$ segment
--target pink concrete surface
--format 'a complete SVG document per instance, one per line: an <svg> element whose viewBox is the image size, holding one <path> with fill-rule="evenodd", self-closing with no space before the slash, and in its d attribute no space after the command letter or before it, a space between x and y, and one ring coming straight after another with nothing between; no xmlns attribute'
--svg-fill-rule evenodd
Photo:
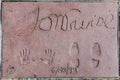
<svg viewBox="0 0 120 80"><path fill-rule="evenodd" d="M2 3L2 32L3 36L2 45L2 76L7 78L30 77L118 77L118 57L117 36L117 12L118 8L117 3L60 3L40 3L30 2L26 3L18 2L17 3L13 2Z"/></svg>

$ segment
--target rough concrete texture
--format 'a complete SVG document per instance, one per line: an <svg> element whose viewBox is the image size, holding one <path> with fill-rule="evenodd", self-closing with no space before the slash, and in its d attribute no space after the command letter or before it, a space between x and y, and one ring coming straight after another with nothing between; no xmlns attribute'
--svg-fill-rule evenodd
<svg viewBox="0 0 120 80"><path fill-rule="evenodd" d="M73 2L65 3L33 3L35 2L23 3L18 2L11 3L7 2L2 4L2 30L3 34L2 47L2 76L11 78L20 77L118 77L118 55L117 50L118 52L117 41L117 12L118 8L117 3L71 3Z"/></svg>

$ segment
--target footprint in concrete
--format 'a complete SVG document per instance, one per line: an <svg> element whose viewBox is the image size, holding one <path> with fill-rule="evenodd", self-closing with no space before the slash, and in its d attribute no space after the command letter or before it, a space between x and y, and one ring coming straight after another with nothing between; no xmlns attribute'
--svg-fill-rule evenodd
<svg viewBox="0 0 120 80"><path fill-rule="evenodd" d="M94 43L93 47L92 48L92 63L93 67L97 68L100 64L101 51L101 48L99 43Z"/></svg>
<svg viewBox="0 0 120 80"><path fill-rule="evenodd" d="M77 56L79 53L79 47L77 42L74 42L71 47L70 50L70 56Z"/></svg>
<svg viewBox="0 0 120 80"><path fill-rule="evenodd" d="M79 46L77 42L74 42L70 48L70 50L69 54L71 58L70 62L69 63L70 66L73 67L79 67L80 62L78 57L79 53Z"/></svg>
<svg viewBox="0 0 120 80"><path fill-rule="evenodd" d="M94 43L93 48L92 46L92 51L93 55L97 57L101 56L101 48L99 43Z"/></svg>
<svg viewBox="0 0 120 80"><path fill-rule="evenodd" d="M80 62L79 59L75 58L71 60L70 59L69 65L74 68L77 67L79 67Z"/></svg>

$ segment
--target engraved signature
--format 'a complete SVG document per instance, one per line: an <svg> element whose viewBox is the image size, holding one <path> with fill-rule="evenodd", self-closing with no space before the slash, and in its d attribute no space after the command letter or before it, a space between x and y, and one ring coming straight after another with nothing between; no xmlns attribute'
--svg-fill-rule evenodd
<svg viewBox="0 0 120 80"><path fill-rule="evenodd" d="M55 74L55 75L59 73L62 73L68 75L76 75L78 72L79 62L79 58L78 60L78 66L74 67L71 67L69 63L66 64L68 65L64 67L57 65L59 66L53 67L51 69L51 73Z"/></svg>
<svg viewBox="0 0 120 80"><path fill-rule="evenodd" d="M50 13L50 14L40 19L39 20L40 12L41 12L39 8L39 6L36 10L36 19L35 19L33 28L31 28L31 32L30 33L32 32L38 27L39 30L46 31L56 30L60 29L58 30L63 31L80 30L85 30L89 28L90 27L94 28L95 27L99 27L97 28L103 27L107 29L113 29L116 27L111 27L111 25L114 19L114 15L111 13L110 13L105 16L93 15L94 16L90 18L92 19L87 20L89 19L86 20L86 18L82 18L81 20L81 17L83 12L79 9L75 8L76 9L71 9L63 14ZM21 33L23 34L26 32Z"/></svg>
<svg viewBox="0 0 120 80"><path fill-rule="evenodd" d="M39 26L38 24L39 29L45 31L49 31L53 28L55 31L58 27L61 27L59 28L63 31L70 31L74 29L75 30L84 30L88 28L89 27L94 27L94 26L98 27L102 26L100 27L104 27L108 29L114 29L114 27L110 27L110 25L109 25L114 19L114 18L113 14L110 14L105 17L100 16L98 17L94 16L95 19L91 19L90 21L87 21L84 19L80 22L78 19L74 18L71 14L74 12L74 15L77 15L78 18L80 18L81 12L79 9L71 9L71 10L67 12L63 15L58 15L53 13L49 15L44 18L43 18L39 21L38 22ZM45 24L46 24L45 21L49 22L48 23L48 24L46 27ZM60 22L60 26L59 26L58 25L59 21ZM73 17L72 19L74 20L70 20L71 18L72 17ZM55 18L57 19L53 19L53 17ZM56 24L55 26L52 24Z"/></svg>

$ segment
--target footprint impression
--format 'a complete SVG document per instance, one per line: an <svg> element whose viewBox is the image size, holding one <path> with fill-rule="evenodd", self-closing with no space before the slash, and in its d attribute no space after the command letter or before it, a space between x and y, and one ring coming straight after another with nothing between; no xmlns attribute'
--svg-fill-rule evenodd
<svg viewBox="0 0 120 80"><path fill-rule="evenodd" d="M101 48L99 43L96 42L96 44L95 42L92 48L92 64L94 68L95 68L99 67L100 63L101 52Z"/></svg>
<svg viewBox="0 0 120 80"><path fill-rule="evenodd" d="M77 42L74 42L70 48L70 50L69 54L71 59L69 63L69 66L76 68L78 68L80 63L78 56L79 58L78 54L79 56L79 46Z"/></svg>

